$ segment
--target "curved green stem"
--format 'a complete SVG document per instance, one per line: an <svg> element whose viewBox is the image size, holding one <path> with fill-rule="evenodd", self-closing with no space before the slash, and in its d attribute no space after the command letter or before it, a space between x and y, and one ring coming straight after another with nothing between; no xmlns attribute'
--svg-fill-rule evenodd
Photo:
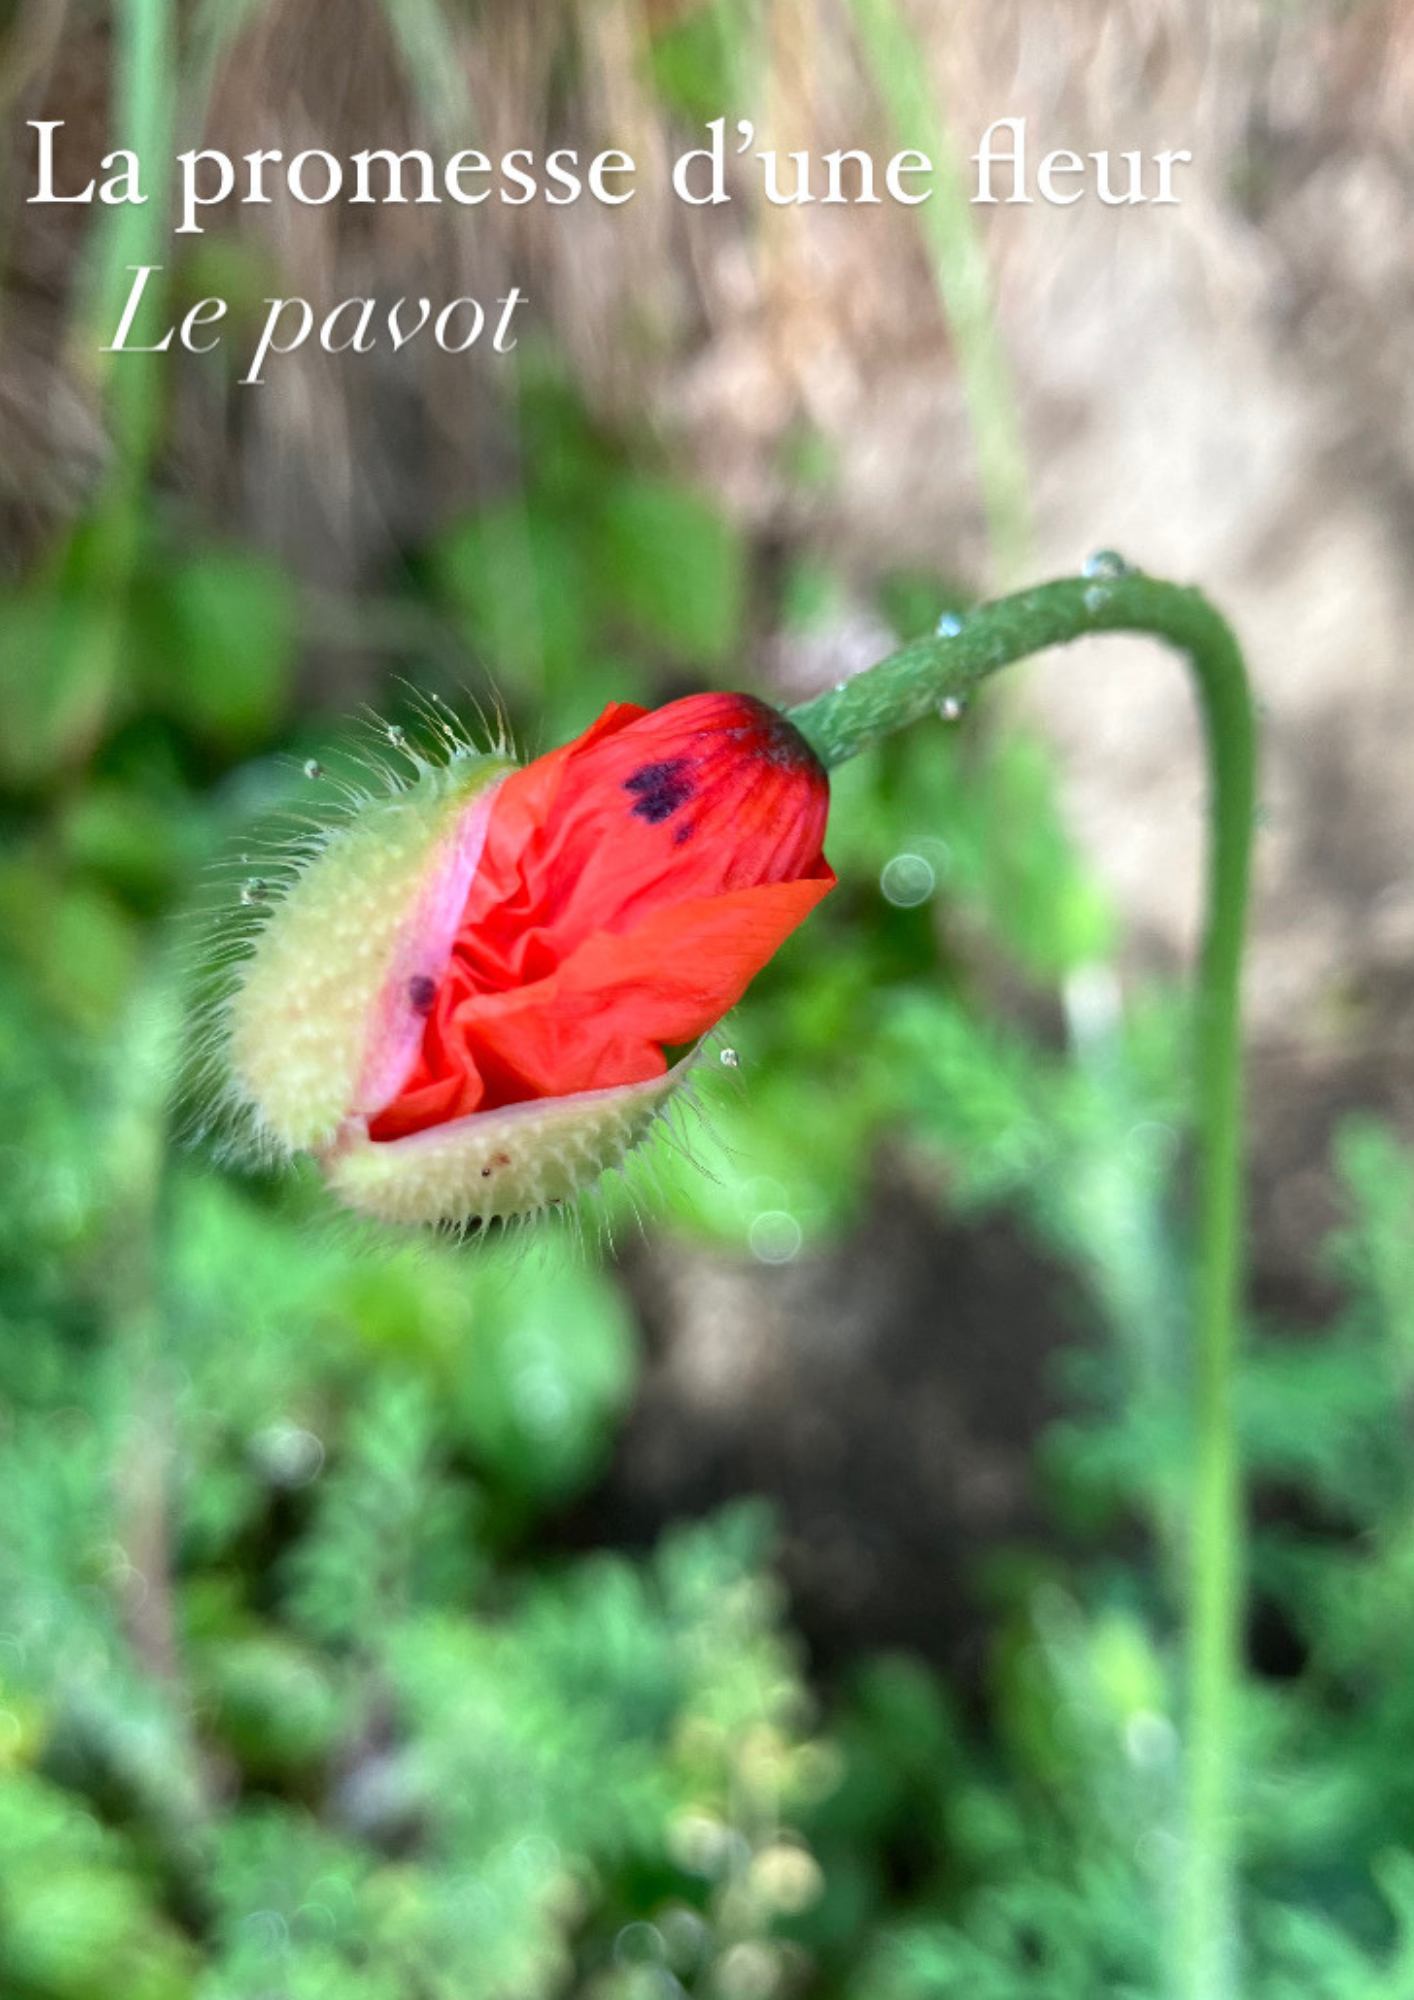
<svg viewBox="0 0 1414 2000"><path fill-rule="evenodd" d="M959 630L913 642L869 671L791 712L792 719L830 767L889 733L966 696L988 675L1024 656L1085 634L1122 630L1152 636L1184 653L1192 667L1204 720L1211 784L1205 925L1199 971L1196 1021L1198 1164L1195 1303L1194 1436L1189 1531L1186 1552L1188 1725L1185 1865L1179 1891L1178 1967L1184 2000L1222 2000L1236 1991L1236 1938L1231 1778L1233 1713L1240 1672L1243 1518L1233 1399L1243 1224L1240 988L1255 805L1255 725L1242 653L1227 623L1198 592L1132 572L1053 582L984 606L965 617Z"/></svg>

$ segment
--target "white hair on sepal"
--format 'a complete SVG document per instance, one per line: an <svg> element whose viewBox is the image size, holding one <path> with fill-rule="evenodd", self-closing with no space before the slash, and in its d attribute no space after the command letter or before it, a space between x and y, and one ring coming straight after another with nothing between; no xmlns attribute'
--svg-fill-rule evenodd
<svg viewBox="0 0 1414 2000"><path fill-rule="evenodd" d="M425 732L414 735L370 709L361 719L356 740L321 747L317 754L264 759L255 769L281 772L284 795L264 807L209 865L193 902L176 920L183 982L189 997L177 1085L179 1138L212 1147L221 1161L264 1171L292 1157L296 1149L282 1141L239 1085L230 1062L231 1006L260 940L305 871L368 811L410 794L422 780L475 757L506 758L510 734L498 700L494 729L476 698L467 692L477 720L469 726L440 696L434 699L412 688ZM396 760L381 753L390 743L402 754Z"/></svg>
<svg viewBox="0 0 1414 2000"><path fill-rule="evenodd" d="M503 1216L489 1218L445 1216L423 1226L423 1240L495 1249L508 1255L513 1266L520 1266L524 1257L544 1250L568 1251L584 1268L612 1260L617 1253L617 1230L626 1224L646 1242L649 1217L663 1208L667 1190L665 1167L669 1156L681 1158L695 1171L715 1177L693 1148L694 1128L706 1130L718 1145L701 1098L701 1079L711 1076L709 1043L705 1040L677 1065L683 1074L655 1111L650 1123L625 1154L595 1172L571 1193ZM405 1241L405 1225L366 1217L371 1240ZM573 1105L574 1098L542 1101L547 1110L561 1110Z"/></svg>
<svg viewBox="0 0 1414 2000"><path fill-rule="evenodd" d="M525 761L515 741L507 704L497 686L488 680L489 712L485 701L464 681L457 686L458 698L473 718L469 724L460 709L437 690L427 690L403 675L396 679L418 721L437 745L444 761L490 754L517 763ZM399 727L373 715L373 725L386 741L389 730Z"/></svg>
<svg viewBox="0 0 1414 2000"><path fill-rule="evenodd" d="M677 1159L693 1172L720 1186L721 1177L702 1155L699 1143L704 1139L730 1161L734 1153L712 1119L709 1097L717 1087L713 1056L723 1037L723 1023L704 1035L685 1060L682 1079L660 1105L647 1132L628 1153L580 1196L579 1206L584 1228L601 1257L614 1255L615 1205L627 1204L628 1220L642 1242L649 1239L648 1217L663 1213L670 1197L669 1161Z"/></svg>

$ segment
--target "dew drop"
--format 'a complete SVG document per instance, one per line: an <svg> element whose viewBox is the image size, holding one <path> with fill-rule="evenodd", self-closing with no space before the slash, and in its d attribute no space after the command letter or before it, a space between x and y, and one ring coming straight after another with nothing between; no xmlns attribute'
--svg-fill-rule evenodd
<svg viewBox="0 0 1414 2000"><path fill-rule="evenodd" d="M662 1965L666 1955L664 1941L657 1927L647 1922L637 1921L625 1925L619 1932L614 1942L613 1953L616 1963L622 1966L635 1965Z"/></svg>
<svg viewBox="0 0 1414 2000"><path fill-rule="evenodd" d="M958 636L963 631L964 621L962 616L955 612L949 611L942 614L937 621L936 632L938 637L949 638Z"/></svg>
<svg viewBox="0 0 1414 2000"><path fill-rule="evenodd" d="M544 1363L536 1362L517 1371L512 1387L517 1416L523 1429L547 1441L563 1434L570 1417L571 1405L568 1389L553 1368Z"/></svg>
<svg viewBox="0 0 1414 2000"><path fill-rule="evenodd" d="M1131 566L1123 556L1111 549L1101 549L1091 554L1082 565L1082 575L1088 579L1119 580L1131 574Z"/></svg>
<svg viewBox="0 0 1414 2000"><path fill-rule="evenodd" d="M315 780L321 779L325 774L324 767L318 760L312 758L305 761L303 768L306 779Z"/></svg>
<svg viewBox="0 0 1414 2000"><path fill-rule="evenodd" d="M253 906L265 903L269 896L269 885L263 878L251 877L243 884L240 893L240 901L247 906Z"/></svg>
<svg viewBox="0 0 1414 2000"><path fill-rule="evenodd" d="M951 723L959 721L965 713L967 704L964 697L951 695L942 699L938 705L938 715L943 721Z"/></svg>
<svg viewBox="0 0 1414 2000"><path fill-rule="evenodd" d="M400 726L395 724L388 726L385 733L387 742L396 750L401 751L408 749L408 742L406 731Z"/></svg>
<svg viewBox="0 0 1414 2000"><path fill-rule="evenodd" d="M915 852L901 852L893 856L882 869L880 880L881 892L888 902L899 908L917 907L930 899L936 891L937 881L935 870L927 858Z"/></svg>
<svg viewBox="0 0 1414 2000"><path fill-rule="evenodd" d="M1100 612L1110 599L1110 590L1099 582L1088 585L1083 594L1083 603L1086 610L1092 614Z"/></svg>
<svg viewBox="0 0 1414 2000"><path fill-rule="evenodd" d="M710 1926L696 1910L681 1904L666 1908L658 1917L658 1927L664 1943L670 1965L675 1972L685 1974L692 1972L701 1965L711 1945Z"/></svg>
<svg viewBox="0 0 1414 2000"><path fill-rule="evenodd" d="M727 1047L720 1050L719 1059L722 1066L732 1069L739 1069L741 1059L738 1051L734 1048Z"/></svg>
<svg viewBox="0 0 1414 2000"><path fill-rule="evenodd" d="M796 1217L786 1210L763 1210L753 1218L748 1231L748 1244L753 1255L759 1262L769 1265L783 1265L791 1262L800 1252L804 1239L803 1231Z"/></svg>
<svg viewBox="0 0 1414 2000"><path fill-rule="evenodd" d="M281 1488L296 1489L309 1485L318 1478L325 1462L325 1446L317 1435L293 1423L277 1422L265 1428L252 1440L252 1452L268 1482Z"/></svg>

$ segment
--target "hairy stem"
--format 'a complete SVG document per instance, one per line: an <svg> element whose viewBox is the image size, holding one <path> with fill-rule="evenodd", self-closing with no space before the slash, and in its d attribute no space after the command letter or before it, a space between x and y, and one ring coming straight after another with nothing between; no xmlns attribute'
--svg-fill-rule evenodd
<svg viewBox="0 0 1414 2000"><path fill-rule="evenodd" d="M1087 634L1121 630L1153 636L1185 654L1192 668L1204 721L1211 784L1205 924L1198 978L1196 1028L1198 1168L1193 1386L1194 1439L1186 1551L1187 1829L1179 1899L1178 1966L1183 2000L1230 2000L1237 1989L1232 1777L1234 1708L1240 1673L1243 1517L1233 1404L1243 1222L1240 986L1255 805L1255 727L1242 652L1226 622L1197 591L1124 570L1117 564L1096 564L1103 575L1058 581L979 607L952 630L911 643L876 667L793 711L792 719L830 767L886 735L967 696L986 676L1032 652Z"/></svg>

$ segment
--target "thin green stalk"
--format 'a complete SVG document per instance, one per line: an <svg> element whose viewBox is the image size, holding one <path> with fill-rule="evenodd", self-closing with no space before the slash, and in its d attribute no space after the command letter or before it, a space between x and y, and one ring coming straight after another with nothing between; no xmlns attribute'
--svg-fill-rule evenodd
<svg viewBox="0 0 1414 2000"><path fill-rule="evenodd" d="M932 174L913 183L919 193L927 186L932 197L913 210L932 265L934 282L947 322L968 407L980 490L997 580L1006 584L1025 569L1031 538L1029 477L1013 379L996 319L991 272L965 184L958 145L939 96L930 84L926 49L894 0L852 0L860 46L899 148L921 148L932 162Z"/></svg>
<svg viewBox="0 0 1414 2000"><path fill-rule="evenodd" d="M1243 1223L1240 987L1255 806L1255 728L1249 687L1240 648L1225 621L1197 591L1127 571L1117 562L1097 562L1094 576L1056 581L981 607L951 630L914 642L872 669L793 711L791 717L830 767L916 719L964 701L984 678L1022 657L1086 634L1124 630L1157 638L1188 656L1202 709L1211 782L1205 924L1198 978L1196 1027L1198 1168L1190 1526L1186 1550L1187 1824L1177 1932L1179 1990L1186 2000L1229 2000L1236 1991L1232 1746L1240 1663L1244 1523L1233 1402Z"/></svg>
<svg viewBox="0 0 1414 2000"><path fill-rule="evenodd" d="M140 563L150 474L162 436L168 357L157 352L104 353L101 348L112 339L133 280L132 266L167 264L167 195L175 99L175 0L114 0L113 147L133 152L140 162L145 201L96 208L83 289L74 328L79 367L93 374L104 393L111 443L108 466L91 511L63 546L55 564L55 580L63 596L84 606L83 620L53 622L52 684L69 690L72 705L87 717L90 736L115 698L124 674L133 583ZM166 272L149 287L148 304L153 320L162 311Z"/></svg>
<svg viewBox="0 0 1414 2000"><path fill-rule="evenodd" d="M101 347L111 339L133 281L133 265L167 265L168 196L177 88L175 47L177 27L174 0L116 0L114 11L116 53L113 117L115 145L135 152L141 162L145 203L103 210L91 304L82 328L85 353L96 353L106 376L115 447L112 504L131 505L141 494L159 435L166 357L135 352L119 355L102 354ZM166 290L166 270L149 285L146 302L151 324L156 322Z"/></svg>

